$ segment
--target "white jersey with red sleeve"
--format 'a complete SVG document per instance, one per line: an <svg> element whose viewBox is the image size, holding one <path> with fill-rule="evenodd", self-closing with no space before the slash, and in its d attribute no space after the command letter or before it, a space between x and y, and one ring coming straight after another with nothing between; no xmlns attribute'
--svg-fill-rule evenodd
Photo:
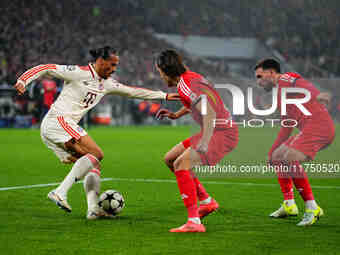
<svg viewBox="0 0 340 255"><path fill-rule="evenodd" d="M19 77L18 82L26 86L27 85L34 80L44 75L49 75L64 80L64 86L59 96L52 106L47 116L54 117L63 116L73 119L77 124L85 114L92 108L100 102L101 98L108 94L116 94L133 98L147 99L151 100L156 99L166 99L166 93L159 91L154 91L146 89L127 86L120 83L113 78L103 79L98 76L91 63L87 66L65 65L48 64L37 66L28 70Z"/></svg>

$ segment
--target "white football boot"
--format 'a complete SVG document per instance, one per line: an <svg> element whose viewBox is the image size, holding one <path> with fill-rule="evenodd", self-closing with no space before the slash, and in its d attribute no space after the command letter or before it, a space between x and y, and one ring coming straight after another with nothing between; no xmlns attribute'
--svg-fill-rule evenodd
<svg viewBox="0 0 340 255"><path fill-rule="evenodd" d="M115 216L106 212L101 208L99 207L94 208L96 209L89 209L87 212L87 216L86 216L88 220L105 219L115 218Z"/></svg>
<svg viewBox="0 0 340 255"><path fill-rule="evenodd" d="M279 209L270 214L269 216L275 218L283 218L291 216L297 216L298 214L298 209L295 203L290 206L286 205L286 203L284 202Z"/></svg>
<svg viewBox="0 0 340 255"><path fill-rule="evenodd" d="M71 206L68 203L66 198L62 198L61 196L57 194L55 190L53 190L49 192L47 197L52 201L55 202L58 207L70 213L72 210Z"/></svg>
<svg viewBox="0 0 340 255"><path fill-rule="evenodd" d="M308 226L312 225L317 221L318 221L320 217L324 215L324 213L322 209L318 205L316 210L306 209L306 210L303 217L302 221L297 224L297 226Z"/></svg>

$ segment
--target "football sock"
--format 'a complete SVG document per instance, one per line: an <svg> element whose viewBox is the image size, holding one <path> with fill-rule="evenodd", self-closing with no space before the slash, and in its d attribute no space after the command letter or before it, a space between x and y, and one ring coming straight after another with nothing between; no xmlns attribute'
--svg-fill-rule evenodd
<svg viewBox="0 0 340 255"><path fill-rule="evenodd" d="M193 180L194 181L197 193L198 199L201 203L206 200L210 198L210 201L207 203L210 203L211 199L211 198L207 192L206 191L204 187L201 183L198 178L193 171L192 173L191 171Z"/></svg>
<svg viewBox="0 0 340 255"><path fill-rule="evenodd" d="M196 218L188 218L188 220L194 222L196 224L201 224L201 222L199 217L194 217Z"/></svg>
<svg viewBox="0 0 340 255"><path fill-rule="evenodd" d="M284 200L294 200L293 183L292 179L289 173L289 171L284 171L286 170L285 167L286 165L281 161L273 161L272 164L275 168L276 173L278 177L278 181L282 192L283 194Z"/></svg>
<svg viewBox="0 0 340 255"><path fill-rule="evenodd" d="M98 198L100 190L100 171L97 169L93 169L85 176L84 181L84 188L86 195L88 206L88 210L95 210L98 206Z"/></svg>
<svg viewBox="0 0 340 255"><path fill-rule="evenodd" d="M75 182L81 180L90 170L94 168L99 169L99 162L97 158L90 154L86 154L80 158L76 161L68 175L65 178L61 184L57 187L56 192L61 196L65 198L66 198L67 194L68 191Z"/></svg>
<svg viewBox="0 0 340 255"><path fill-rule="evenodd" d="M197 196L195 184L193 180L189 170L177 170L179 171L175 171L176 178L179 190L185 206L186 206L188 213L188 217L191 218L199 218L199 216L197 204Z"/></svg>
<svg viewBox="0 0 340 255"><path fill-rule="evenodd" d="M312 190L306 174L302 166L298 161L295 161L291 163L290 172L291 175L295 186L298 191L305 202L309 200L314 200L314 198Z"/></svg>
<svg viewBox="0 0 340 255"><path fill-rule="evenodd" d="M200 200L200 204L207 204L211 203L212 199L210 196L206 199L201 201Z"/></svg>
<svg viewBox="0 0 340 255"><path fill-rule="evenodd" d="M306 209L315 210L317 209L317 204L315 200L309 200L305 201L305 207Z"/></svg>

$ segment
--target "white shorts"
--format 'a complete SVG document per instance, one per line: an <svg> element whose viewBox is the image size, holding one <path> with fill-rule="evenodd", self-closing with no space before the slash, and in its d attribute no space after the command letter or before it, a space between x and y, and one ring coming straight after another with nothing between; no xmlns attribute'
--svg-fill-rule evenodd
<svg viewBox="0 0 340 255"><path fill-rule="evenodd" d="M69 141L72 139L79 140L83 136L87 135L87 132L71 119L66 117L61 116L55 117L51 117L47 114L43 120L40 129L41 138L44 143L49 149L53 150L56 155L62 163L70 163L72 162L68 159L72 154L67 151L64 147L64 143Z"/></svg>

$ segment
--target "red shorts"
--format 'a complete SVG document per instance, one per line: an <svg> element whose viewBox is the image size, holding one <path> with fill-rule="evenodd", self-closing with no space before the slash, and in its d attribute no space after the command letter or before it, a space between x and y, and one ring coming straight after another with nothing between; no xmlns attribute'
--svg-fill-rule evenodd
<svg viewBox="0 0 340 255"><path fill-rule="evenodd" d="M295 149L303 153L311 159L315 159L314 158L317 152L325 148L332 143L335 137L335 129L333 121L320 125L320 123L310 123L306 124L302 130L297 134L291 137L286 141L284 143L287 147Z"/></svg>
<svg viewBox="0 0 340 255"><path fill-rule="evenodd" d="M225 130L215 130L210 140L208 147L208 151L205 153L199 153L201 160L204 165L211 165L211 166L215 165L220 161L230 152L237 146L238 142L238 131L237 127ZM190 148L196 149L198 144L200 141L202 136L202 132L185 139L182 143L185 148L192 147Z"/></svg>

